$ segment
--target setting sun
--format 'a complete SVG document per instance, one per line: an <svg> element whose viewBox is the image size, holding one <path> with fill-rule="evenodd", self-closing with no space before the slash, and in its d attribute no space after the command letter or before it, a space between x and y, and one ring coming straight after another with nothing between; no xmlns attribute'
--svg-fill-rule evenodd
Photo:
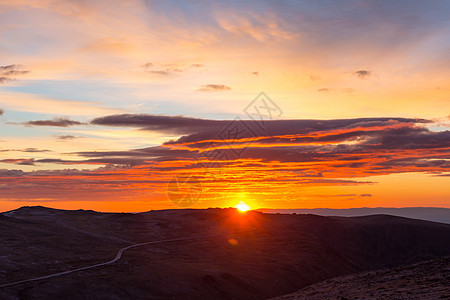
<svg viewBox="0 0 450 300"><path fill-rule="evenodd" d="M245 212L251 209L251 207L249 205L242 201L240 201L237 205L233 206L236 208L241 212Z"/></svg>

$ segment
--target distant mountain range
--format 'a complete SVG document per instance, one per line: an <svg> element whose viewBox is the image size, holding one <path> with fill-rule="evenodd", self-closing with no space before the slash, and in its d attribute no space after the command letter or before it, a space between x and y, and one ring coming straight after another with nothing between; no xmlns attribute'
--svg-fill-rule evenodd
<svg viewBox="0 0 450 300"><path fill-rule="evenodd" d="M381 214L397 216L410 218L430 221L450 224L450 208L428 207L414 207L394 208L384 207L370 208L364 207L362 208L336 209L323 208L309 209L258 209L258 211L266 213L274 214L278 213L283 214L312 214L324 216L341 216L346 217L363 216Z"/></svg>

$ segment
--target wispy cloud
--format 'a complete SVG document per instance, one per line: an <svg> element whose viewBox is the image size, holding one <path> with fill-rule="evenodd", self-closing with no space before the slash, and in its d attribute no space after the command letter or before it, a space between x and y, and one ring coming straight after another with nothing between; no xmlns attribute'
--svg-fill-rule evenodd
<svg viewBox="0 0 450 300"><path fill-rule="evenodd" d="M33 166L34 164L34 159L2 159L4 160L0 160L1 163L5 163L12 164L20 165Z"/></svg>
<svg viewBox="0 0 450 300"><path fill-rule="evenodd" d="M206 84L208 85L204 85L197 89L197 91L207 92L211 92L224 91L231 90L231 87L221 84Z"/></svg>
<svg viewBox="0 0 450 300"><path fill-rule="evenodd" d="M38 153L47 152L51 152L51 150L45 149L30 148L26 148L26 149L19 150L19 151L29 153Z"/></svg>
<svg viewBox="0 0 450 300"><path fill-rule="evenodd" d="M46 126L63 127L67 127L77 125L84 125L85 123L78 121L72 120L65 118L55 118L51 120L40 120L30 121L22 123L23 125L30 126Z"/></svg>
<svg viewBox="0 0 450 300"><path fill-rule="evenodd" d="M69 135L57 135L55 136L54 136L57 140L64 141L72 140L75 139L80 138L79 136Z"/></svg>
<svg viewBox="0 0 450 300"><path fill-rule="evenodd" d="M372 72L368 70L357 70L359 71L354 71L356 72L352 73L360 79L367 79L371 77L372 76Z"/></svg>
<svg viewBox="0 0 450 300"><path fill-rule="evenodd" d="M16 80L16 77L22 75L26 74L30 72L29 70L25 70L22 65L8 65L4 66L0 66L0 84L9 81Z"/></svg>
<svg viewBox="0 0 450 300"><path fill-rule="evenodd" d="M51 150L45 149L30 148L26 148L24 149L4 149L0 150L0 152L19 152L32 153L36 153L51 152Z"/></svg>
<svg viewBox="0 0 450 300"><path fill-rule="evenodd" d="M161 75L165 76L169 76L177 74L188 71L194 69L202 68L205 65L199 64L181 64L177 63L159 64L149 62L145 64L144 63L143 67L146 72L153 74Z"/></svg>

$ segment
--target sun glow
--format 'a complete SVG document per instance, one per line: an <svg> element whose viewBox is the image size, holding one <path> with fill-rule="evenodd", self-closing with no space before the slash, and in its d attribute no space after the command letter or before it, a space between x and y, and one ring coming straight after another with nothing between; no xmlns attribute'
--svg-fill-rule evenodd
<svg viewBox="0 0 450 300"><path fill-rule="evenodd" d="M233 207L237 208L240 212L245 212L251 209L251 207L249 205L242 201L241 201Z"/></svg>

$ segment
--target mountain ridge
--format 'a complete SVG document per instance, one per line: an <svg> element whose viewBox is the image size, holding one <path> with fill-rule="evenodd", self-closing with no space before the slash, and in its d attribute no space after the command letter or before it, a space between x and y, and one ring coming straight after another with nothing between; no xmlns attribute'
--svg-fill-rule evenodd
<svg viewBox="0 0 450 300"><path fill-rule="evenodd" d="M423 220L436 222L450 224L450 208L438 207L403 207L399 208L391 207L376 207L372 208L368 207L362 207L360 208L336 209L325 208L303 209L268 209L264 208L256 210L266 213L295 214L314 214L326 216L336 216L349 217L364 216L378 214L384 214Z"/></svg>

